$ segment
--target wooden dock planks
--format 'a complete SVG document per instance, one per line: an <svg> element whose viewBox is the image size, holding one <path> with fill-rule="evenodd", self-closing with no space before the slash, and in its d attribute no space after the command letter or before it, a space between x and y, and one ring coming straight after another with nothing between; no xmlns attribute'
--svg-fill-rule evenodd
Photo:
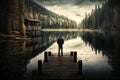
<svg viewBox="0 0 120 80"><path fill-rule="evenodd" d="M76 62L74 62L73 56L67 55L62 56L52 55L53 56L48 56L48 62L44 62L42 66L42 74L38 74L36 80L67 80L65 79L70 80L84 80L83 76L79 74L78 73L78 63Z"/></svg>

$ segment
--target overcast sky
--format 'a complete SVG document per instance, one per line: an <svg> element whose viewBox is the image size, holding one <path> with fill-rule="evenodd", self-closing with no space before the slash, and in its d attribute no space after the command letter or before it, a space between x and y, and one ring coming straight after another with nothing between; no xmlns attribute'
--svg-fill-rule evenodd
<svg viewBox="0 0 120 80"><path fill-rule="evenodd" d="M51 11L56 13L60 15L63 15L69 18L70 19L71 19L77 22L78 23L82 22L81 21L85 16L86 11L88 13L92 12L90 11L95 8L95 4L99 4L103 3L101 2L106 0L38 0L37 0L35 1L40 1L41 6L42 5Z"/></svg>

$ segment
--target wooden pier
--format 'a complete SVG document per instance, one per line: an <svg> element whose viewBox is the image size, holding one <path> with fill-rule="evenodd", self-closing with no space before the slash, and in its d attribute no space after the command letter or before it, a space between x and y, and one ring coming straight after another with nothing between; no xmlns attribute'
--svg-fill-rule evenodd
<svg viewBox="0 0 120 80"><path fill-rule="evenodd" d="M62 56L58 56L56 53L56 55L49 53L49 55L46 51L45 53L45 57L46 61L45 59L43 64L42 61L38 61L38 70L39 74L37 76L36 80L67 80L65 79L70 80L85 80L82 74L82 61L76 62L74 58L75 58L73 54L73 56L69 54L64 55Z"/></svg>

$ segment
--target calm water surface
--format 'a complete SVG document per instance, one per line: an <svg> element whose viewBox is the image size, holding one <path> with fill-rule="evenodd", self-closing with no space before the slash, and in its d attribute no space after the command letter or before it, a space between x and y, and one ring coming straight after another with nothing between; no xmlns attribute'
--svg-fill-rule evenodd
<svg viewBox="0 0 120 80"><path fill-rule="evenodd" d="M56 41L59 36L59 34L61 34L65 41L64 46L63 44L64 50L64 54L67 54L71 52L69 51L77 51L78 55L77 59L79 60L83 60L83 74L86 78L88 80L119 80L120 78L120 54L120 33L118 32L74 32L67 32L63 31L65 32L44 32L40 33L43 35L39 38L34 40L38 40L36 41L23 41L5 40L1 39L0 44L0 61L2 65L0 69L0 70L2 73L2 75L1 76L5 78L7 75L7 79L10 80L14 79L15 80L19 80L24 79L22 80L28 79L32 79L31 77L36 70L37 72L37 61L40 59L44 60L43 55L44 51L51 51L52 53L57 55L58 46L57 45Z"/></svg>

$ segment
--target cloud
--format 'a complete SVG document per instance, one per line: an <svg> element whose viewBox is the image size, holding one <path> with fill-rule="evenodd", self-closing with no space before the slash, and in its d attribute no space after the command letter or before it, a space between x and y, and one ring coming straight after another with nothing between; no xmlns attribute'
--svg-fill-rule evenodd
<svg viewBox="0 0 120 80"><path fill-rule="evenodd" d="M77 3L78 0L43 0L40 2L48 6L49 4L49 6L54 5L59 5L60 7L60 5L73 4Z"/></svg>
<svg viewBox="0 0 120 80"><path fill-rule="evenodd" d="M36 0L39 1L44 4L47 5L60 5L58 6L63 5L70 4L75 5L79 5L85 2L100 2L105 0Z"/></svg>

